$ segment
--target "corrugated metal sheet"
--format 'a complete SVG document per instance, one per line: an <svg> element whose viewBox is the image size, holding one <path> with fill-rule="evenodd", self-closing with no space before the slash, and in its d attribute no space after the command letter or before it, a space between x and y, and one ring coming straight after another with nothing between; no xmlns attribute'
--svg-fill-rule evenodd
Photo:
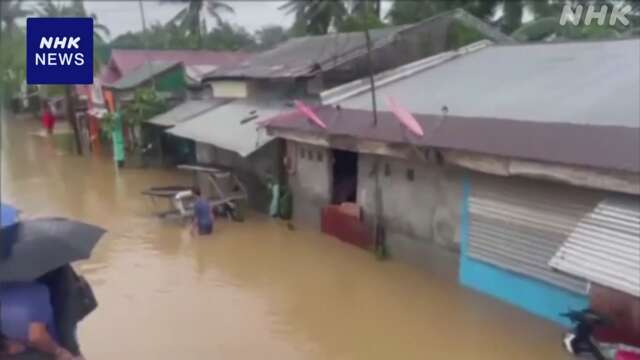
<svg viewBox="0 0 640 360"><path fill-rule="evenodd" d="M366 40L363 32L352 32L350 33L335 33L324 35L293 38L271 50L264 52L237 66L222 67L209 74L204 78L234 78L238 77L259 78L279 78L308 76L312 75L320 69L324 71L330 70L354 59L366 56ZM429 42L444 44L450 41L448 31L443 31L453 22L459 23L488 39L498 42L513 43L513 39L461 9L442 13L419 22L411 24L370 30L372 48L375 50L391 43L404 31L420 28L433 35ZM427 39L423 32L423 40Z"/></svg>
<svg viewBox="0 0 640 360"><path fill-rule="evenodd" d="M544 281L575 292L585 294L587 290L587 283L584 279L555 271L547 264L583 216L593 209L601 195L595 192L585 191L538 182L509 178L492 178L479 178L473 181L469 207L471 216L470 229L469 256L505 269Z"/></svg>
<svg viewBox="0 0 640 360"><path fill-rule="evenodd" d="M221 106L200 114L167 130L167 132L173 135L212 145L224 149L236 152L244 158L274 139L263 129L258 127L259 122L274 116L288 108L283 102L276 101L268 102L258 102L246 100L237 100L225 105Z"/></svg>
<svg viewBox="0 0 640 360"><path fill-rule="evenodd" d="M379 103L384 106L386 96L393 96L403 107L415 114L440 114L443 106L447 106L449 115L532 121L542 123L567 123L605 126L610 125L623 126L638 129L640 125L640 61L640 38L621 40L509 45L494 45L459 57L405 78L375 88ZM340 102L342 108L371 110L371 95L369 91Z"/></svg>
<svg viewBox="0 0 640 360"><path fill-rule="evenodd" d="M568 238L550 261L549 265L564 272L585 278L596 283L640 297L640 197L618 195L606 198L598 204L596 208L589 212L582 218Z"/></svg>
<svg viewBox="0 0 640 360"><path fill-rule="evenodd" d="M204 112L225 104L226 101L218 99L213 100L189 100L182 103L164 113L156 116L149 120L148 122L159 126L168 127L173 126L190 119Z"/></svg>
<svg viewBox="0 0 640 360"><path fill-rule="evenodd" d="M112 84L106 85L104 87L120 90L125 90L133 88L146 82L152 79L152 78L180 65L180 62L169 62L155 61L153 62L145 63L124 76Z"/></svg>
<svg viewBox="0 0 640 360"><path fill-rule="evenodd" d="M100 80L106 84L113 83L125 75L137 68L141 65L150 61L179 62L188 67L193 65L216 66L216 67L230 65L239 63L252 57L254 54L238 51L231 52L227 51L183 50L152 50L130 49L112 49L111 56L109 63L101 70ZM210 69L207 72L214 70Z"/></svg>

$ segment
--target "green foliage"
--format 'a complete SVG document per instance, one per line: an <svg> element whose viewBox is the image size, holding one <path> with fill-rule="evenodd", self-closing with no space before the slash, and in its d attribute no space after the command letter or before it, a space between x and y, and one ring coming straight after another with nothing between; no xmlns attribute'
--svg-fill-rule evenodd
<svg viewBox="0 0 640 360"><path fill-rule="evenodd" d="M289 34L287 32L283 27L276 25L269 25L271 26L266 26L255 32L255 36L258 46L259 50L268 50L285 41L289 38Z"/></svg>
<svg viewBox="0 0 640 360"><path fill-rule="evenodd" d="M233 25L227 22L221 22L218 27L215 28L204 36L202 47L206 49L219 50L229 50L252 49L256 48L257 44L254 38L244 27Z"/></svg>
<svg viewBox="0 0 640 360"><path fill-rule="evenodd" d="M7 101L11 97L19 93L21 85L23 84L26 77L26 51L25 34L23 30L16 27L11 33L5 32L1 35L0 48L0 101Z"/></svg>
<svg viewBox="0 0 640 360"><path fill-rule="evenodd" d="M114 118L116 117L115 113L109 112L108 112L101 117L100 122L100 126L103 134L106 138L111 139L112 137L112 131L114 130L115 124L116 119Z"/></svg>
<svg viewBox="0 0 640 360"><path fill-rule="evenodd" d="M20 19L25 17L31 14L31 10L26 9L22 8L23 4L20 0L4 0L0 2L0 31L4 32L3 36L10 35L16 31L17 27L16 22Z"/></svg>
<svg viewBox="0 0 640 360"><path fill-rule="evenodd" d="M225 13L234 13L233 7L222 1L216 0L178 0L187 5L169 22L177 25L177 28L188 41L192 48L201 48L203 44L203 37L207 32L206 25L206 21L203 16L203 9L206 9L207 13L214 18L219 27L223 22L221 14ZM161 3L166 3L174 0L160 0Z"/></svg>
<svg viewBox="0 0 640 360"><path fill-rule="evenodd" d="M152 88L142 88L135 91L133 100L124 105L123 110L124 119L131 127L136 127L154 116L166 111L166 104Z"/></svg>
<svg viewBox="0 0 640 360"><path fill-rule="evenodd" d="M492 18L496 9L502 1L498 0L485 0L481 1L475 0L407 0L405 1L394 1L392 6L387 15L388 20L393 24L398 25L411 23L420 21L438 14L456 9L461 8L482 19L486 20ZM515 2L520 3L520 0L512 0Z"/></svg>
<svg viewBox="0 0 640 360"><path fill-rule="evenodd" d="M289 14L295 14L294 28L296 32L310 34L314 35L325 34L332 28L339 28L343 21L349 14L348 2L342 0L290 0L279 8Z"/></svg>
<svg viewBox="0 0 640 360"><path fill-rule="evenodd" d="M480 33L476 30L457 23L453 23L449 30L448 37L448 43L450 48L455 49L484 39L485 37Z"/></svg>
<svg viewBox="0 0 640 360"><path fill-rule="evenodd" d="M345 18L338 28L339 32L349 32L364 31L368 29L382 28L387 25L380 19L376 13L373 10L363 14L352 14Z"/></svg>
<svg viewBox="0 0 640 360"><path fill-rule="evenodd" d="M145 48L154 49L191 49L195 48L211 50L227 50L254 49L257 45L255 40L249 32L243 27L232 25L223 21L215 28L202 36L200 48L197 45L197 39L193 37L186 35L179 26L172 21L164 25L157 23L153 24L146 33L141 31L137 32L128 32L115 38L110 44L111 48L132 49L141 49Z"/></svg>

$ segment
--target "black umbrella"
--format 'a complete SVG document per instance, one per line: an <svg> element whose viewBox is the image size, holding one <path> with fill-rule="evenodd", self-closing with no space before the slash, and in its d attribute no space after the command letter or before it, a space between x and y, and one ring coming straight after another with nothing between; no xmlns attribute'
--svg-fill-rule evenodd
<svg viewBox="0 0 640 360"><path fill-rule="evenodd" d="M105 232L102 228L92 225L72 220L61 218L42 218L22 221L0 230L0 248L0 282L32 281L48 272L75 261L89 258L96 243Z"/></svg>

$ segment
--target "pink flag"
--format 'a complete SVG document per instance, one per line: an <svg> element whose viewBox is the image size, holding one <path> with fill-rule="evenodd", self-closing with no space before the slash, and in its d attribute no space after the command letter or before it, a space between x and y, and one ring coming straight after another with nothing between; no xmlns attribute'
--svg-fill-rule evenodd
<svg viewBox="0 0 640 360"><path fill-rule="evenodd" d="M418 122L415 118L409 111L404 108L399 106L395 100L395 99L390 96L386 98L387 104L391 111L402 124L407 127L410 131L419 136L423 136L424 132L422 128Z"/></svg>
<svg viewBox="0 0 640 360"><path fill-rule="evenodd" d="M314 113L312 109L307 106L302 102L295 99L294 103L297 109L303 114L311 120L317 125L322 128L325 129L327 128L326 124Z"/></svg>

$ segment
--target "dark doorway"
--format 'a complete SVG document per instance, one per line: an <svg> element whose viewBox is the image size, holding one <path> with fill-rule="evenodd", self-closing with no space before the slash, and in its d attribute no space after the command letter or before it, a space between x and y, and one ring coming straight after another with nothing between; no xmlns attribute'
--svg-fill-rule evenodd
<svg viewBox="0 0 640 360"><path fill-rule="evenodd" d="M350 151L336 150L332 150L333 160L333 167L332 200L332 204L339 204L345 202L356 202L357 192L357 186L358 180L357 176L358 170L358 154Z"/></svg>

